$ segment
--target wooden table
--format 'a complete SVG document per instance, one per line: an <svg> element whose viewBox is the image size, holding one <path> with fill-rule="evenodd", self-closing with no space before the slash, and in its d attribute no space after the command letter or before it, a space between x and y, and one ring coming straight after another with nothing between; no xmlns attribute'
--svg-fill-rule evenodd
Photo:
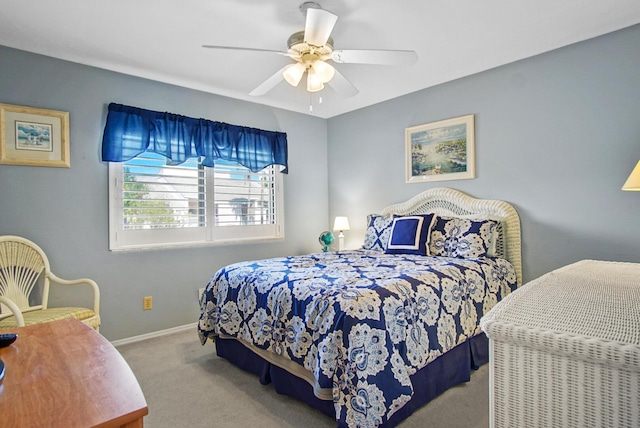
<svg viewBox="0 0 640 428"><path fill-rule="evenodd" d="M139 383L125 360L105 338L89 327L74 318L2 331L18 333L18 338L10 347L0 348L0 357L6 365L5 377L0 386L0 427L63 427L67 428L108 427L139 428L143 426L143 417L148 414L148 408Z"/></svg>

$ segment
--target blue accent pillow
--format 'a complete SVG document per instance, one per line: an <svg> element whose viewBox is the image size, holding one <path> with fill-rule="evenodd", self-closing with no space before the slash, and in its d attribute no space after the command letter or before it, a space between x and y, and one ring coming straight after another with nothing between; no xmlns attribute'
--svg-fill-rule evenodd
<svg viewBox="0 0 640 428"><path fill-rule="evenodd" d="M384 252L388 243L391 229L391 225L393 221L393 216L386 216L375 214L370 214L367 218L367 228L363 245L363 249L379 251Z"/></svg>
<svg viewBox="0 0 640 428"><path fill-rule="evenodd" d="M391 232L388 244L387 243L386 253L395 254L405 254L428 255L428 240L431 228L434 218L434 214L427 214L425 215L401 216L394 217L391 227Z"/></svg>
<svg viewBox="0 0 640 428"><path fill-rule="evenodd" d="M491 255L494 250L494 233L499 222L492 220L473 220L461 218L455 218L437 217L432 228L429 243L429 254L433 256L440 256L460 258L474 258Z"/></svg>

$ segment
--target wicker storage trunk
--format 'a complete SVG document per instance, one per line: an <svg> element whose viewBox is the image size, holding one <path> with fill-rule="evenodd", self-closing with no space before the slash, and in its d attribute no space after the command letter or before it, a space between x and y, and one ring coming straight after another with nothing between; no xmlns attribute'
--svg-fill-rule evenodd
<svg viewBox="0 0 640 428"><path fill-rule="evenodd" d="M525 285L498 303L481 321L481 326L490 340L490 423L492 427L508 428L547 427L640 427L640 264L585 260L551 272Z"/></svg>

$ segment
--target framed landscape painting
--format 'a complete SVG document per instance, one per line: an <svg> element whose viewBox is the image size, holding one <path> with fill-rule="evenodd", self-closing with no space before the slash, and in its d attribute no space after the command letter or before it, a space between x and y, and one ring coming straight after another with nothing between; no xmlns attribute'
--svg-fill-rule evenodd
<svg viewBox="0 0 640 428"><path fill-rule="evenodd" d="M51 110L6 104L0 104L0 164L58 167L70 168L69 135L69 112Z"/></svg>
<svg viewBox="0 0 640 428"><path fill-rule="evenodd" d="M468 115L459 117L406 128L405 133L406 167L406 182L411 183L475 178L474 123L474 115Z"/></svg>

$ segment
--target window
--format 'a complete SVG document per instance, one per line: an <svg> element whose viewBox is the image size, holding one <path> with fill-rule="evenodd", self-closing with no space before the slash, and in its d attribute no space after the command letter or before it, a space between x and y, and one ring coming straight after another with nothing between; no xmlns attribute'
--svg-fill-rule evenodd
<svg viewBox="0 0 640 428"><path fill-rule="evenodd" d="M279 239L283 238L282 174L277 171L277 166L269 166L256 173L234 162L217 160L214 168L205 167L194 157L179 165L168 165L164 156L146 152L126 162L109 162L110 250L235 242Z"/></svg>

